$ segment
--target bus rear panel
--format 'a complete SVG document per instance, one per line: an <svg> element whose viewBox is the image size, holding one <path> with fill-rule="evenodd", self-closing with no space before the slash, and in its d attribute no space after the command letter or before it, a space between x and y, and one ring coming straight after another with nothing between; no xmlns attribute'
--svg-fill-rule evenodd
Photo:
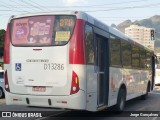
<svg viewBox="0 0 160 120"><path fill-rule="evenodd" d="M81 109L85 109L86 98L85 93L84 76L85 72L83 72L85 68L84 65L73 65L76 63L75 56L77 56L76 51L76 39L74 30L75 26L77 26L81 23L85 22L77 19L75 15L36 15L34 16L29 16L25 17L13 18L8 25L6 37L5 53L8 55L4 57L5 61L5 72L6 100L6 104L23 105L35 106L54 107L60 108ZM83 37L83 33L79 32L78 34ZM78 59L78 63L83 58L81 54L82 58Z"/></svg>

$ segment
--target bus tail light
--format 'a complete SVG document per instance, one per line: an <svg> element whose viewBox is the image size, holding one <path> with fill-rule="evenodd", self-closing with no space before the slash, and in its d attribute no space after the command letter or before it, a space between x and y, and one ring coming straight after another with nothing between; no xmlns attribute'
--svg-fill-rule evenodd
<svg viewBox="0 0 160 120"><path fill-rule="evenodd" d="M8 24L5 36L4 47L4 64L9 64L10 62L10 25L8 22Z"/></svg>
<svg viewBox="0 0 160 120"><path fill-rule="evenodd" d="M5 72L5 90L8 92L10 92L9 84L8 79L8 75L6 70Z"/></svg>
<svg viewBox="0 0 160 120"><path fill-rule="evenodd" d="M77 93L78 92L80 88L79 87L79 79L76 73L73 71L72 74L72 79L71 88L70 95L73 94Z"/></svg>

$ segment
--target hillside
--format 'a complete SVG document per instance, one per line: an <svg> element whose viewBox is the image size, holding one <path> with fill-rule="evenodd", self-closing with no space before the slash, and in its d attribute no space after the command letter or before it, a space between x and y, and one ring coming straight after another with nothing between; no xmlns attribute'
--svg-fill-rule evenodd
<svg viewBox="0 0 160 120"><path fill-rule="evenodd" d="M114 27L121 31L122 32L124 32L125 28L130 26L130 25L134 24L147 27L154 28L155 28L156 32L155 36L156 38L155 43L155 47L160 47L160 15L157 15L153 16L147 19L143 19L139 21L136 21L132 22L131 20L127 20L123 22L118 25L117 26L113 24L112 27Z"/></svg>

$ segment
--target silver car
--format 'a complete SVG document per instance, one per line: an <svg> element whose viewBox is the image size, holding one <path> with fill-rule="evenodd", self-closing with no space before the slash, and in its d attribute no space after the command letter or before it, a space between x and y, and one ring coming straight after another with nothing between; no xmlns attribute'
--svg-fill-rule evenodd
<svg viewBox="0 0 160 120"><path fill-rule="evenodd" d="M0 70L0 99L4 97L5 95L5 93L4 90L5 92L4 88L5 84L4 86L4 71L2 70Z"/></svg>

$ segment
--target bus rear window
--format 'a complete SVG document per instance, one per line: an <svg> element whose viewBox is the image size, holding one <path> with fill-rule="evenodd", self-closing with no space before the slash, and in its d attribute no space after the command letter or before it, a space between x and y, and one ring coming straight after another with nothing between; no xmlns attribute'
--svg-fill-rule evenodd
<svg viewBox="0 0 160 120"><path fill-rule="evenodd" d="M74 27L76 19L76 17L74 16L56 15L58 16L38 16L21 18L17 19L13 19L11 22L12 27L11 32L11 36L12 44L15 46L47 46L64 45L68 42L72 34Z"/></svg>

